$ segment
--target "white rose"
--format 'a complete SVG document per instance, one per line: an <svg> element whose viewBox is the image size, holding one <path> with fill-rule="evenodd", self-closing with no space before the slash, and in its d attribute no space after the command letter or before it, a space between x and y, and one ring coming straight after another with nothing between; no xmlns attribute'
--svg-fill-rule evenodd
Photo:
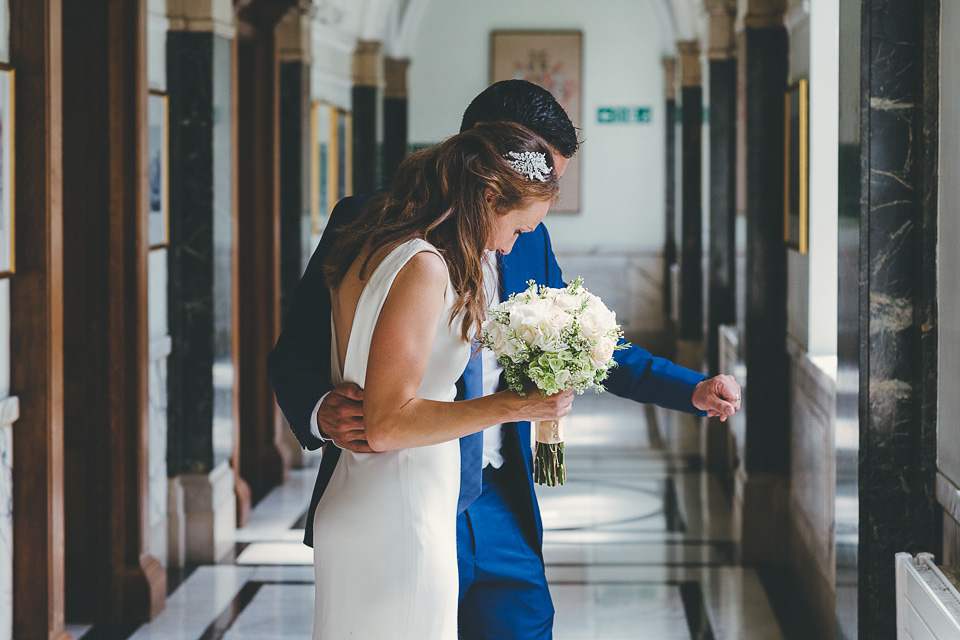
<svg viewBox="0 0 960 640"><path fill-rule="evenodd" d="M555 299L555 303L559 309L568 312L579 310L582 304L582 300L579 296L564 292L560 292Z"/></svg>
<svg viewBox="0 0 960 640"><path fill-rule="evenodd" d="M526 303L514 306L510 311L510 328L518 331L525 326L534 325L539 325L542 321L546 314L545 305L539 300L533 300Z"/></svg>
<svg viewBox="0 0 960 640"><path fill-rule="evenodd" d="M528 346L533 346L540 340L542 340L542 333L538 325L532 324L523 324L517 331L518 337Z"/></svg>
<svg viewBox="0 0 960 640"><path fill-rule="evenodd" d="M533 345L545 351L557 352L562 348L561 331L551 325L547 319L546 319L537 326L538 335Z"/></svg>
<svg viewBox="0 0 960 640"><path fill-rule="evenodd" d="M568 313L557 306L555 306L547 312L545 319L547 325L558 331L562 331L568 328L573 323L573 317Z"/></svg>
<svg viewBox="0 0 960 640"><path fill-rule="evenodd" d="M504 326L496 322L489 322L484 325L485 332L495 354L499 356L503 354L509 340Z"/></svg>
<svg viewBox="0 0 960 640"><path fill-rule="evenodd" d="M614 353L614 349L616 345L614 341L607 337L602 337L597 343L591 351L590 358L598 368L604 368L608 362L612 359Z"/></svg>
<svg viewBox="0 0 960 640"><path fill-rule="evenodd" d="M579 322L582 336L590 340L595 340L601 337L604 332L601 327L601 320L595 309L588 308L579 315Z"/></svg>

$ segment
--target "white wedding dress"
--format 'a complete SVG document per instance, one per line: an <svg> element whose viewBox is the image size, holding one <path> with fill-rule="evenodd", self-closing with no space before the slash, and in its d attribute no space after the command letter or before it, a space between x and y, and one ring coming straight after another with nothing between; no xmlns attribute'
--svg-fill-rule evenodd
<svg viewBox="0 0 960 640"><path fill-rule="evenodd" d="M456 544L456 511L459 491L460 455L457 439L441 444L382 453L359 454L344 450L314 516L314 552L316 583L316 601L313 640L457 640L458 574ZM371 274L358 301L342 374L339 370L335 328L333 332L332 369L334 384L347 380L364 387L371 338L381 310L398 272L416 253L438 251L426 241L417 239L404 243L391 252ZM455 384L467 364L470 345L460 339L460 321L449 322L456 295L450 283L424 378L419 386L419 398L451 402L456 396Z"/></svg>

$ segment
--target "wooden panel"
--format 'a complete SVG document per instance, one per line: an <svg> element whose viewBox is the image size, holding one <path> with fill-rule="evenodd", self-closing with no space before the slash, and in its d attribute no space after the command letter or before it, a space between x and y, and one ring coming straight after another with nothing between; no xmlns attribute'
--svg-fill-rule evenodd
<svg viewBox="0 0 960 640"><path fill-rule="evenodd" d="M284 481L289 467L289 454L282 440L283 422L266 375L266 361L280 331L280 287L279 150L278 110L279 106L278 59L274 37L271 33L238 43L239 201L238 205L239 265L239 334L240 346L238 374L240 391L240 473L249 484L255 502Z"/></svg>
<svg viewBox="0 0 960 640"><path fill-rule="evenodd" d="M11 61L17 70L15 152L16 209L22 213L17 225L18 273L11 281L11 392L20 398L21 415L13 434L18 463L13 468L14 499L14 609L13 636L22 640L71 638L64 630L63 565L64 524L63 520L62 307L62 282L61 101L60 0L10 0Z"/></svg>
<svg viewBox="0 0 960 640"><path fill-rule="evenodd" d="M158 562L147 554L148 514L147 452L148 440L147 208L146 153L146 1L113 0L93 5L68 4L64 12L64 95L71 106L64 116L64 192L71 206L64 218L64 264L67 285L64 294L65 419L67 427L67 605L70 618L98 623L109 627L149 620L165 606L166 574Z"/></svg>

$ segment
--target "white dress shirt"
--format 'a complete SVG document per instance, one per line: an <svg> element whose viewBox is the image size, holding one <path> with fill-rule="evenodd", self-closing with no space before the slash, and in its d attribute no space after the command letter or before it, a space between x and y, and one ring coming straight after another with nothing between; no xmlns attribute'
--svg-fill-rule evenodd
<svg viewBox="0 0 960 640"><path fill-rule="evenodd" d="M502 442L502 425L498 424L487 428L483 432L483 467L490 466L494 468L500 468L504 461L501 450ZM482 390L484 395L490 395L498 391L500 377L504 369L499 363L491 350L484 348L481 352L483 373ZM497 261L495 252L487 251L484 269L484 287L488 308L501 303L499 288L499 274L496 267ZM311 431L314 436L324 442L329 440L320 433L317 419L320 408L329 393L322 396L316 405L311 415L310 424Z"/></svg>
<svg viewBox="0 0 960 640"><path fill-rule="evenodd" d="M502 440L502 425L498 424L483 430L483 467L490 466L494 468L500 468L504 462L501 450ZM482 389L485 396L498 392L499 382L503 370L492 350L485 348L481 351L483 374L483 382ZM490 251L486 253L486 262L484 270L484 287L488 308L500 304L499 277L495 252Z"/></svg>

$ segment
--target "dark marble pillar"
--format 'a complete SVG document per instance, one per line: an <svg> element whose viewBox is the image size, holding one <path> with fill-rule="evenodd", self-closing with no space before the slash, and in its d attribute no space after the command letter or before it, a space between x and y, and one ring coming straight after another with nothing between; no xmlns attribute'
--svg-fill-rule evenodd
<svg viewBox="0 0 960 640"><path fill-rule="evenodd" d="M713 376L719 374L719 326L736 324L735 289L736 275L735 223L736 219L735 185L736 153L736 60L730 56L720 59L711 59L709 63L710 83L710 130L709 253L708 323L706 357L708 373Z"/></svg>
<svg viewBox="0 0 960 640"><path fill-rule="evenodd" d="M787 34L784 26L750 27L745 28L746 84L746 127L747 301L745 358L748 375L746 411L745 466L748 472L786 474L788 467L789 424L783 411L788 404L788 374L789 360L786 348L786 249L783 236L784 97L787 75Z"/></svg>
<svg viewBox="0 0 960 640"><path fill-rule="evenodd" d="M738 442L741 458L736 480L735 518L741 531L743 558L746 563L780 564L786 561L787 549L782 543L787 529L790 424L789 411L789 359L786 342L787 295L786 282L786 248L783 235L784 100L788 65L788 41L782 13L785 3L780 3L780 12L771 9L770 3L756 2L745 18L741 41L743 75L739 109L744 112L746 247L746 306L743 342L747 375L742 417L738 422Z"/></svg>
<svg viewBox="0 0 960 640"><path fill-rule="evenodd" d="M679 337L681 341L699 342L703 337L703 292L702 209L701 203L702 183L702 138L703 108L699 43L695 41L677 42L680 55L680 101L681 105L680 160L681 270L679 294L680 298ZM698 368L698 363L684 362Z"/></svg>
<svg viewBox="0 0 960 640"><path fill-rule="evenodd" d="M378 124L380 101L380 88L382 73L381 43L373 41L360 41L357 46L353 59L354 83L352 91L353 117L353 147L353 193L367 193L379 188L381 181L380 168L378 164Z"/></svg>
<svg viewBox="0 0 960 640"><path fill-rule="evenodd" d="M172 476L188 473L207 473L230 457L233 444L233 297L233 186L231 41L210 32L170 31L167 40L167 78L169 95L170 201L169 290L169 324L173 346L169 360L168 473Z"/></svg>
<svg viewBox="0 0 960 640"><path fill-rule="evenodd" d="M310 120L310 65L300 60L287 60L280 63L280 224L281 313L285 315L293 292L303 272L305 254L309 249L311 228L309 143L311 139Z"/></svg>
<svg viewBox="0 0 960 640"><path fill-rule="evenodd" d="M383 125L384 135L382 159L383 186L389 186L400 164L407 154L408 148L408 105L407 74L410 61L406 59L385 58L384 62L386 82L383 105Z"/></svg>
<svg viewBox="0 0 960 640"><path fill-rule="evenodd" d="M735 228L736 214L736 150L737 64L734 54L734 37L733 28L736 5L729 0L706 0L705 5L710 17L708 60L709 88L709 180L708 203L709 228L708 253L707 327L705 341L705 361L708 375L720 375L720 326L736 324L735 290L736 272ZM713 417L707 421L703 432L702 451L707 469L729 478L734 470L734 445L729 424Z"/></svg>
<svg viewBox="0 0 960 640"><path fill-rule="evenodd" d="M672 317L674 291L672 286L671 273L673 266L677 261L676 235L675 231L676 223L676 131L677 127L676 80L676 58L663 57L662 61L664 70L665 108L664 112L665 130L665 230L663 288L663 297L664 313L667 318Z"/></svg>
<svg viewBox="0 0 960 640"><path fill-rule="evenodd" d="M861 177L859 263L860 434L859 637L879 640L896 638L895 574L891 559L897 551L915 552L939 549L938 507L935 498L936 448L937 336L936 269L939 3L935 0L864 0L861 6Z"/></svg>

